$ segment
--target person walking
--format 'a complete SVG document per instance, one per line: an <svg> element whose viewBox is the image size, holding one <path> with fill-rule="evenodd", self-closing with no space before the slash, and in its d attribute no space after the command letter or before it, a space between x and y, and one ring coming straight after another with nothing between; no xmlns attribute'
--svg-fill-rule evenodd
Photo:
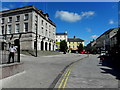
<svg viewBox="0 0 120 90"><path fill-rule="evenodd" d="M13 44L12 44L9 49L10 54L9 52L9 58L7 63L10 63L11 56L12 58L12 63L14 63L14 56L17 51L16 46L15 48Z"/></svg>

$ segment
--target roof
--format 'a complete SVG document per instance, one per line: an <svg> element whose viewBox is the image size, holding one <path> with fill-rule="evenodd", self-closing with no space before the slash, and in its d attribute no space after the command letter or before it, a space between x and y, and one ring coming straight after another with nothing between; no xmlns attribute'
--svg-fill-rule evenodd
<svg viewBox="0 0 120 90"><path fill-rule="evenodd" d="M79 38L68 38L68 42L82 42L85 41Z"/></svg>
<svg viewBox="0 0 120 90"><path fill-rule="evenodd" d="M67 35L67 33L56 33L56 35Z"/></svg>
<svg viewBox="0 0 120 90"><path fill-rule="evenodd" d="M98 39L102 36L106 34L109 34L112 30L116 29L114 28L115 29L110 29L106 31L101 35L96 39Z"/></svg>
<svg viewBox="0 0 120 90"><path fill-rule="evenodd" d="M38 13L39 15L47 21L49 22L56 27L55 23L54 23L49 19L50 18L46 19L46 16L49 17L48 13L43 13L42 10L38 10L34 5L28 5L30 6L26 6L18 8L8 10L0 11L0 15L1 13L2 15L16 12L20 11L27 10L31 9Z"/></svg>

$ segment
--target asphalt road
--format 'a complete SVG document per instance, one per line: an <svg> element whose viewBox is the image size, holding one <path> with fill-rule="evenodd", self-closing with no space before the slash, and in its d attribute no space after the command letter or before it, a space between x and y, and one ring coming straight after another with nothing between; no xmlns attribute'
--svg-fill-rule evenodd
<svg viewBox="0 0 120 90"><path fill-rule="evenodd" d="M21 61L24 62L24 67L25 71L16 75L6 78L2 80L2 88L50 88L48 87L52 88L56 85L57 81L60 77L61 73L61 70L63 73L63 71L66 67L68 65L72 62L76 61L87 56L88 55L72 54L61 54L63 55L47 56L37 57L27 56L23 56L22 54L21 59Z"/></svg>
<svg viewBox="0 0 120 90"><path fill-rule="evenodd" d="M25 71L23 72L8 78L2 80L2 84L3 88L55 88L53 87L58 88L117 88L118 86L118 81L114 75L107 71L115 72L110 68L105 66L101 66L97 57L97 55L90 55L88 58L87 55L73 54L61 54L63 55L49 56L36 57L28 56L22 56L21 58L24 63L24 67Z"/></svg>
<svg viewBox="0 0 120 90"><path fill-rule="evenodd" d="M111 88L116 89L120 86L117 85L119 85L119 81L116 76L118 74L120 74L120 71L119 73L113 69L109 67L105 66L103 66L100 64L99 63L98 55L90 55L89 57L85 58L84 59L77 62L70 66L65 72L62 76L62 77L56 85L56 88L103 88L103 89L107 88Z"/></svg>

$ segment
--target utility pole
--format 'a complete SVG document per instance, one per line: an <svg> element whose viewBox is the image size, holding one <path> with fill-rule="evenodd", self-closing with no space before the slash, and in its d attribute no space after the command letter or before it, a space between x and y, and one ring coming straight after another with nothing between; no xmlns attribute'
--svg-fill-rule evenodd
<svg viewBox="0 0 120 90"><path fill-rule="evenodd" d="M36 26L36 58L38 56L37 53L37 37L38 33L37 28L37 24Z"/></svg>

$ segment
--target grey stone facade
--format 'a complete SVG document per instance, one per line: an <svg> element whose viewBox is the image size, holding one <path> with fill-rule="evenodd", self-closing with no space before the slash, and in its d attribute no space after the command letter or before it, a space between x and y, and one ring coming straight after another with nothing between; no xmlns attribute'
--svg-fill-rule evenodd
<svg viewBox="0 0 120 90"><path fill-rule="evenodd" d="M2 17L0 19L1 22L0 27L0 42L13 43L14 45L14 41L17 39L21 40L20 41L20 49L23 50L34 50L36 47L36 34L37 36L37 49L40 50L44 50L55 51L55 39L56 27L55 23L54 23L48 18L48 14L47 13L43 13L42 10L38 10L38 9L31 5L32 6L28 6L15 9L9 10L4 11L0 12L0 14ZM37 31L37 35L36 33Z"/></svg>
<svg viewBox="0 0 120 90"><path fill-rule="evenodd" d="M106 50L107 51L111 49L111 47L115 47L113 46L117 44L117 39L116 35L118 30L118 28L113 28L115 29L111 29L105 32L99 37L96 39L96 47L100 50Z"/></svg>

